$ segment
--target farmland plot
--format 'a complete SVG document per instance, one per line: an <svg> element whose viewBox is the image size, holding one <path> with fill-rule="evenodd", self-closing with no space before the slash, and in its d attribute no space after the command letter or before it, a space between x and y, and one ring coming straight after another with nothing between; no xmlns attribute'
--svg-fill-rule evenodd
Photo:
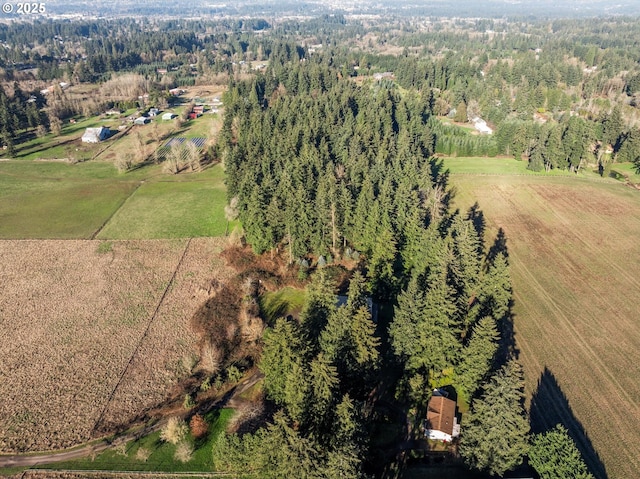
<svg viewBox="0 0 640 479"><path fill-rule="evenodd" d="M168 385L185 373L177 367L184 355L190 353L195 340L185 327L202 300L198 288L224 269L215 259L221 240L203 239L191 242L184 240L102 242L96 241L0 241L0 395L0 452L45 450L71 446L89 440L98 420L115 416L125 420L162 397Z"/></svg>
<svg viewBox="0 0 640 479"><path fill-rule="evenodd" d="M465 209L477 201L488 222L489 239L501 227L506 234L515 298L515 323L516 341L525 370L534 429L542 430L562 421L573 433L594 472L600 477L625 478L635 477L640 469L640 407L637 399L640 395L640 319L637 306L640 283L637 273L640 269L640 192L617 184L568 178L452 175L452 182L458 189L456 204Z"/></svg>

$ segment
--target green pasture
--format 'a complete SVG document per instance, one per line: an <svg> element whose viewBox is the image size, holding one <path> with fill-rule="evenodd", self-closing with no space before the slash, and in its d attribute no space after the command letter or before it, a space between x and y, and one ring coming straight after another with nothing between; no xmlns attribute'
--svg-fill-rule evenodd
<svg viewBox="0 0 640 479"><path fill-rule="evenodd" d="M100 228L134 190L140 178L140 171L129 175L118 175L111 164L90 162L75 164L52 162L9 161L0 163L0 238L5 239L54 239L89 238Z"/></svg>
<svg viewBox="0 0 640 479"><path fill-rule="evenodd" d="M640 184L640 175L637 170L635 165L631 163L612 163L605 171L609 177L623 181L629 181L635 184Z"/></svg>
<svg viewBox="0 0 640 479"><path fill-rule="evenodd" d="M475 174L498 175L532 175L555 176L569 176L600 177L600 175L590 169L582 169L579 175L570 172L565 170L552 170L548 172L543 171L539 172L528 170L526 161L519 161L512 158L496 157L447 157L442 159L444 167L452 174Z"/></svg>
<svg viewBox="0 0 640 479"><path fill-rule="evenodd" d="M624 182L628 181L636 184L640 183L640 174L637 173L636 168L632 163L613 163L607 166L602 175L596 168L592 166L581 169L578 175L565 170L556 170L536 172L527 169L527 162L503 157L443 157L438 160L442 162L443 170L447 170L452 174L485 175L518 175L541 176L551 176L592 179L615 180Z"/></svg>
<svg viewBox="0 0 640 479"><path fill-rule="evenodd" d="M174 458L176 446L161 440L159 431L129 442L123 448L113 447L91 458L41 465L37 467L47 469L72 470L136 471L169 472L213 472L213 461L212 450L217 439L224 431L234 413L232 409L213 410L204 417L209 424L209 432L203 439L195 440L189 435L187 440L193 445L194 451L191 460L183 463ZM138 454L140 449L144 450L146 454ZM148 454L146 461L140 458Z"/></svg>
<svg viewBox="0 0 640 479"><path fill-rule="evenodd" d="M86 128L104 126L112 130L114 136L117 132L117 128L120 123L118 119L103 119L99 117L91 117L86 119L79 120L74 124L65 122L60 134L56 136L50 133L41 138L35 137L17 145L15 159L24 160L71 158L77 161L85 161L92 158L106 147L117 140L114 138L98 144L84 144L80 140Z"/></svg>
<svg viewBox="0 0 640 479"><path fill-rule="evenodd" d="M120 156L140 148L141 141L147 156L153 152L156 135L166 138L177 135L191 137L210 136L213 123L220 121L217 115L205 115L200 118L187 122L176 132L174 121L135 127L96 145L81 143L80 138L86 128L104 125L115 131L121 120L94 117L65 124L59 136L47 135L42 138L33 138L19 145L14 159L0 162L0 239L86 239L96 236L105 239L149 239L223 235L237 224L227 225L224 213L226 198L223 169L219 164L198 173L182 173L178 175L163 173L160 165L143 165L125 173L118 173L113 162ZM67 158L75 159L75 164L61 160Z"/></svg>
<svg viewBox="0 0 640 479"><path fill-rule="evenodd" d="M115 214L97 237L101 239L147 239L189 237L218 236L224 235L227 230L227 223L224 212L226 201L226 192L224 182L224 173L221 165L216 165L200 173L185 173L178 175L162 175L142 184Z"/></svg>

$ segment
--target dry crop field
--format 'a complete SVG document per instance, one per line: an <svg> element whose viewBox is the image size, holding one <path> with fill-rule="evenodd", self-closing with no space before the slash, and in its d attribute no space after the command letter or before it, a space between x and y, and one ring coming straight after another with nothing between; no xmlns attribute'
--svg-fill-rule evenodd
<svg viewBox="0 0 640 479"><path fill-rule="evenodd" d="M457 188L456 205L465 209L477 201L487 221L487 242L491 241L500 227L506 234L515 298L514 312L516 343L526 374L528 401L534 430L542 430L563 421L581 447L597 477L634 478L640 470L640 318L638 306L640 287L640 192L617 183L562 177L496 175L488 176L452 174L451 181Z"/></svg>
<svg viewBox="0 0 640 479"><path fill-rule="evenodd" d="M225 240L218 238L123 241L0 241L0 398L0 452L45 450L71 446L89 440L93 430L127 421L163 399L172 384L187 374L189 359L195 352L196 339L189 329L190 317L207 298L208 286L213 278L224 280L230 273L219 256Z"/></svg>

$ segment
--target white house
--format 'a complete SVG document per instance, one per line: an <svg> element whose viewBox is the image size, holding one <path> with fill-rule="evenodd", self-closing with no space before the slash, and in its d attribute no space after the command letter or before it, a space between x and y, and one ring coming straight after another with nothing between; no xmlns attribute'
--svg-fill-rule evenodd
<svg viewBox="0 0 640 479"><path fill-rule="evenodd" d="M165 113L161 116L162 120L171 120L177 116L173 113L169 112Z"/></svg>
<svg viewBox="0 0 640 479"><path fill-rule="evenodd" d="M487 125L486 121L478 117L474 117L472 120L474 124L475 129L480 133L483 134L492 134L493 132L492 128Z"/></svg>
<svg viewBox="0 0 640 479"><path fill-rule="evenodd" d="M449 442L460 434L460 428L455 414L456 408L456 403L452 400L440 395L433 395L428 404L427 417L425 423L425 436L429 439L444 441Z"/></svg>
<svg viewBox="0 0 640 479"><path fill-rule="evenodd" d="M150 122L151 121L149 117L142 116L135 119L134 122L135 125L144 125Z"/></svg>
<svg viewBox="0 0 640 479"><path fill-rule="evenodd" d="M100 127L96 128L86 128L85 132L80 140L85 143L98 143L108 138L110 134L110 130L105 127Z"/></svg>

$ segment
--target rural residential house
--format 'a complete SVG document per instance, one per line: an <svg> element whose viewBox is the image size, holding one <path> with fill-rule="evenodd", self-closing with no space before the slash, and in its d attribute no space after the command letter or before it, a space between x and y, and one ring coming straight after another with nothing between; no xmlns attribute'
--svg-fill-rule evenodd
<svg viewBox="0 0 640 479"><path fill-rule="evenodd" d="M100 127L96 128L86 128L85 132L80 140L85 143L98 143L106 139L110 136L110 130L105 127Z"/></svg>
<svg viewBox="0 0 640 479"><path fill-rule="evenodd" d="M135 119L134 122L135 125L144 125L150 122L151 121L149 117L142 116Z"/></svg>
<svg viewBox="0 0 640 479"><path fill-rule="evenodd" d="M171 112L167 112L162 115L162 120L171 120L177 116L177 115Z"/></svg>
<svg viewBox="0 0 640 479"><path fill-rule="evenodd" d="M487 125L486 121L478 117L474 117L472 120L473 123L475 128L479 133L484 134L490 135L493 133L493 129Z"/></svg>
<svg viewBox="0 0 640 479"><path fill-rule="evenodd" d="M425 436L430 439L445 441L449 442L460 434L460 427L457 422L456 413L456 402L441 395L434 394L431 398L428 404L427 417L425 423Z"/></svg>

